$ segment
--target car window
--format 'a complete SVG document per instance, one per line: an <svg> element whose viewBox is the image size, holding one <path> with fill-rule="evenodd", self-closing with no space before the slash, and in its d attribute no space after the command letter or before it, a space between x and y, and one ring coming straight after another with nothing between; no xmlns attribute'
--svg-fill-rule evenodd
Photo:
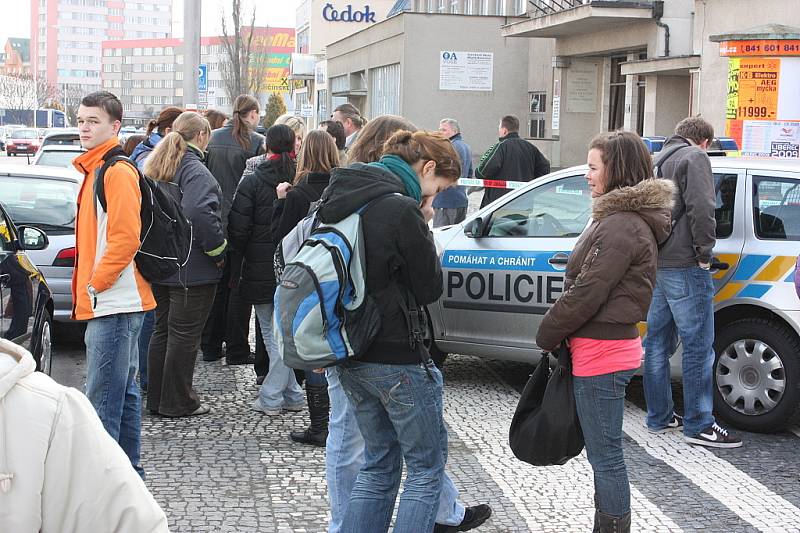
<svg viewBox="0 0 800 533"><path fill-rule="evenodd" d="M588 222L591 212L591 197L585 177L581 175L560 179L530 190L500 207L492 213L488 229L488 237L574 237L580 235Z"/></svg>
<svg viewBox="0 0 800 533"><path fill-rule="evenodd" d="M35 130L18 130L13 133L12 138L17 139L33 139L38 138L38 132Z"/></svg>
<svg viewBox="0 0 800 533"><path fill-rule="evenodd" d="M736 199L737 174L714 174L716 195L715 208L716 230L716 238L719 239L730 237L733 231L733 227Z"/></svg>
<svg viewBox="0 0 800 533"><path fill-rule="evenodd" d="M12 235L10 227L10 223L5 216L1 210L0 213L0 252L13 252L12 241Z"/></svg>
<svg viewBox="0 0 800 533"><path fill-rule="evenodd" d="M756 175L753 179L753 196L755 230L756 236L761 239L784 240L800 241L800 180L785 177L767 176L760 176Z"/></svg>
<svg viewBox="0 0 800 533"><path fill-rule="evenodd" d="M43 151L35 163L38 165L64 167L68 168L72 166L72 161L82 153L78 151Z"/></svg>
<svg viewBox="0 0 800 533"><path fill-rule="evenodd" d="M46 232L59 229L68 230L74 230L75 219L77 211L76 200L79 186L76 182L17 176L5 176L0 179L0 196L7 211L16 224L26 224L37 225Z"/></svg>

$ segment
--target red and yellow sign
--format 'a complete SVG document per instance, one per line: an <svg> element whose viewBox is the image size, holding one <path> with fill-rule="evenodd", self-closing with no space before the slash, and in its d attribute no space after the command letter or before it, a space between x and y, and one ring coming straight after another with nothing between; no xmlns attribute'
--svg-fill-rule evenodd
<svg viewBox="0 0 800 533"><path fill-rule="evenodd" d="M726 105L726 135L735 139L740 147L742 144L742 129L744 120L776 120L778 112L778 95L781 60L777 58L730 58L729 63L728 85Z"/></svg>
<svg viewBox="0 0 800 533"><path fill-rule="evenodd" d="M720 55L724 57L772 56L800 56L800 40L746 40L742 41L726 41L720 42Z"/></svg>

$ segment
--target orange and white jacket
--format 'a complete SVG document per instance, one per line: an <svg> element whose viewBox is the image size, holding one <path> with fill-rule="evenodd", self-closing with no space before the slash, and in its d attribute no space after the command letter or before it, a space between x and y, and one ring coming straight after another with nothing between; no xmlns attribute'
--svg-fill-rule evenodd
<svg viewBox="0 0 800 533"><path fill-rule="evenodd" d="M134 260L135 255L140 246L141 221L140 217L141 195L137 173L130 165L119 163L108 169L104 178L105 193L108 213L104 211L95 194L94 185L96 171L103 165L103 155L120 144L115 136L105 143L85 152L74 160L72 165L85 176L78 197L76 232L76 263L72 279L73 319L84 320L115 314L148 311L156 307L150 285L137 270ZM90 293L90 285L94 290L94 294Z"/></svg>

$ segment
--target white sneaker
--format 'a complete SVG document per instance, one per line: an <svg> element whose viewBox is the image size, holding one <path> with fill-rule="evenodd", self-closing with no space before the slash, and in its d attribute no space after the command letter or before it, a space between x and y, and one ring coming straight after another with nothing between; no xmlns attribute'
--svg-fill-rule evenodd
<svg viewBox="0 0 800 533"><path fill-rule="evenodd" d="M269 409L264 407L260 401L260 398L256 398L251 406L252 410L260 412L269 416L276 416L282 414L282 408L274 409Z"/></svg>

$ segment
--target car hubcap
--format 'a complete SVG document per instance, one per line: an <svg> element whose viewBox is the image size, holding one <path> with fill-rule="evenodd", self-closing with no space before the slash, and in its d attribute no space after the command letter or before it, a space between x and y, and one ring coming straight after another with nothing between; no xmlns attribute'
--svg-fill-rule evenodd
<svg viewBox="0 0 800 533"><path fill-rule="evenodd" d="M716 369L716 381L718 390L727 404L739 413L752 416L768 413L780 402L786 388L786 377L784 365L778 354L765 342L753 339L741 339L731 344L721 353Z"/></svg>
<svg viewBox="0 0 800 533"><path fill-rule="evenodd" d="M49 322L45 321L42 328L41 339L41 355L40 366L42 372L48 375L50 374L51 366L52 347L51 342L51 334Z"/></svg>

